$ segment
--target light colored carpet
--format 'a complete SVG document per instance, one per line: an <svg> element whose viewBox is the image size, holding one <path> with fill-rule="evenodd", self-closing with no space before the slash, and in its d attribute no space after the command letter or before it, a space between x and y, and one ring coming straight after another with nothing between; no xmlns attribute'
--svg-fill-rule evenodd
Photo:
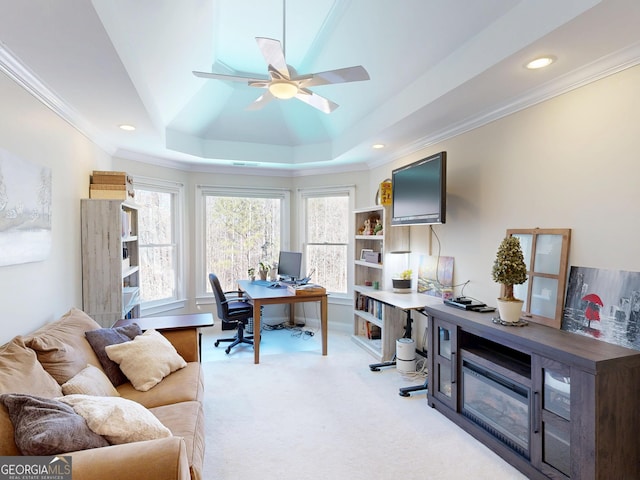
<svg viewBox="0 0 640 480"><path fill-rule="evenodd" d="M232 332L209 332L203 337L203 365L205 376L206 449L204 470L206 479L233 480L296 480L435 479L514 480L527 478L426 404L425 393L414 393L409 399L398 396L398 388L422 382L405 378L393 368L371 373L367 365L375 361L349 339L346 333L329 332L329 356L320 355L319 335L292 336L288 331L263 332L260 365L253 365L253 348L243 347L229 355L224 354L224 344L214 349L214 339Z"/></svg>

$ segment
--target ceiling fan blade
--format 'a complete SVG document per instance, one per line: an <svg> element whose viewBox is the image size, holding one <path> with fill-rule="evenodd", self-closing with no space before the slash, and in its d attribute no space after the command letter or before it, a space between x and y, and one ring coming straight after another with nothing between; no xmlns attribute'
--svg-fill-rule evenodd
<svg viewBox="0 0 640 480"><path fill-rule="evenodd" d="M294 97L305 103L327 114L332 112L339 107L339 105L315 93L305 89L300 89L299 93Z"/></svg>
<svg viewBox="0 0 640 480"><path fill-rule="evenodd" d="M246 110L258 110L264 107L264 106L275 98L270 92L269 90L266 90L264 94L259 97L252 103L246 107Z"/></svg>
<svg viewBox="0 0 640 480"><path fill-rule="evenodd" d="M256 41L267 64L277 70L281 76L288 80L290 77L290 73L286 63L284 52L280 41L274 39L262 37L256 37Z"/></svg>
<svg viewBox="0 0 640 480"><path fill-rule="evenodd" d="M213 73L203 72L197 71L193 71L193 74L198 77L210 79L224 80L228 81L241 82L268 82L270 78L266 77L249 77L232 75Z"/></svg>
<svg viewBox="0 0 640 480"><path fill-rule="evenodd" d="M355 66L312 74L310 79L306 80L303 79L301 83L304 87L309 87L322 85L352 82L369 80L370 76L364 67L360 66Z"/></svg>
<svg viewBox="0 0 640 480"><path fill-rule="evenodd" d="M262 80L258 81L249 81L248 85L251 87L262 88L267 88L271 82L266 80Z"/></svg>

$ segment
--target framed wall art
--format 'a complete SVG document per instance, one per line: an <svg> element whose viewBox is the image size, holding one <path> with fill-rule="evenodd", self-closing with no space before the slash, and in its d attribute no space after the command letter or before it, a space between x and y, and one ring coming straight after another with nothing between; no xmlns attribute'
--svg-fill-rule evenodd
<svg viewBox="0 0 640 480"><path fill-rule="evenodd" d="M51 217L52 195L51 189L52 181L51 169L19 158L6 150L0 149L0 266L4 266L45 260L49 256L51 245Z"/></svg>

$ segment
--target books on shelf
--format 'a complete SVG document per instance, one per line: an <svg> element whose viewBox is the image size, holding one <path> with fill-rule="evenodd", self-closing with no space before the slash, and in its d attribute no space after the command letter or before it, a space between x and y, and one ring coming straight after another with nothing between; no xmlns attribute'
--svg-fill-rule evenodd
<svg viewBox="0 0 640 480"><path fill-rule="evenodd" d="M359 293L356 297L356 304L355 306L356 310L364 311L377 318L382 320L383 312L383 303L367 296Z"/></svg>
<svg viewBox="0 0 640 480"><path fill-rule="evenodd" d="M127 210L122 210L121 216L122 220L122 227L121 232L122 238L126 238L132 236L132 215L131 211Z"/></svg>
<svg viewBox="0 0 640 480"><path fill-rule="evenodd" d="M374 324L370 322L366 322L367 339L372 340L376 340L381 339L381 328L377 325Z"/></svg>

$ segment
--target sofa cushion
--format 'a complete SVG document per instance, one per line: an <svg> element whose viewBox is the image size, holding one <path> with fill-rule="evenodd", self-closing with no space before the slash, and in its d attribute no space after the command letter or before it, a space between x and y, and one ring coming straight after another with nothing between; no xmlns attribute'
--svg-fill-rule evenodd
<svg viewBox="0 0 640 480"><path fill-rule="evenodd" d="M85 336L98 358L104 371L114 386L118 386L128 381L126 377L120 369L119 365L110 359L106 353L105 348L106 346L130 341L142 333L141 329L136 322L131 324L113 328L102 328L85 332Z"/></svg>
<svg viewBox="0 0 640 480"><path fill-rule="evenodd" d="M118 392L102 370L89 364L85 368L61 386L62 391L65 395L78 394L82 394L98 396L119 396Z"/></svg>
<svg viewBox="0 0 640 480"><path fill-rule="evenodd" d="M166 427L147 409L138 403L119 397L98 397L87 395L68 395L58 399L71 406L75 412L85 419L90 429L96 433L102 435L112 444L119 444L147 440L151 440L171 436L171 431Z"/></svg>
<svg viewBox="0 0 640 480"><path fill-rule="evenodd" d="M170 429L174 436L178 436L183 437L186 445L186 450L190 467L192 480L199 480L203 478L202 469L204 460L205 442L204 417L202 405L200 402L180 402L180 403L152 408L151 411L162 423Z"/></svg>
<svg viewBox="0 0 640 480"><path fill-rule="evenodd" d="M26 347L22 337L16 337L8 343L0 347L0 393L25 393L53 398L62 394L60 385L46 372L38 361L34 351ZM19 451L15 442L13 426L6 408L0 402L0 456L13 456L18 455Z"/></svg>
<svg viewBox="0 0 640 480"><path fill-rule="evenodd" d="M169 341L155 330L151 329L131 341L105 347L106 352L110 359L119 364L120 368L135 388L141 391L147 391L152 388L172 372L185 367L186 363Z"/></svg>
<svg viewBox="0 0 640 480"><path fill-rule="evenodd" d="M66 382L89 364L101 368L99 360L83 334L87 331L97 329L101 326L79 309L73 308L59 319L42 327L32 334L26 337L25 344L37 352L38 359L43 366L57 381L61 385Z"/></svg>
<svg viewBox="0 0 640 480"><path fill-rule="evenodd" d="M52 398L62 395L61 387L50 374L46 372L38 360L36 353L25 345L23 337L16 337L0 348L0 393L23 393Z"/></svg>
<svg viewBox="0 0 640 480"><path fill-rule="evenodd" d="M122 397L138 402L148 408L188 401L202 401L203 398L204 386L201 364L197 362L189 362L186 367L176 371L167 376L158 384L149 391L143 392L135 389L132 384L128 382L116 388Z"/></svg>
<svg viewBox="0 0 640 480"><path fill-rule="evenodd" d="M15 442L22 455L31 455L35 456L61 454L74 451L101 447L109 445L103 437L90 430L84 419L69 406L54 399L22 394L2 394L0 400L7 408L14 428Z"/></svg>

